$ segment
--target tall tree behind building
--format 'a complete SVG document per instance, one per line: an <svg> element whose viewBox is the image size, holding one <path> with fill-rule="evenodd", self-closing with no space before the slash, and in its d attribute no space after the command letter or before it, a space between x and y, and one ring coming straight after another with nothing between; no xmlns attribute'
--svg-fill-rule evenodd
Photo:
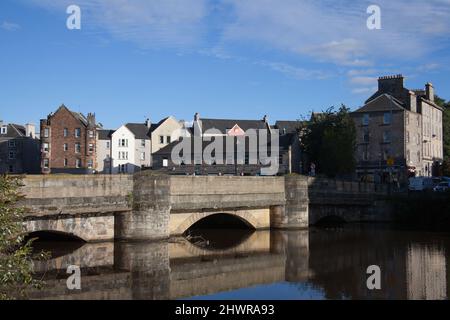
<svg viewBox="0 0 450 320"><path fill-rule="evenodd" d="M354 123L350 115L350 110L343 104L337 111L332 107L322 113L317 114L313 114L304 131L305 133L302 140L304 150L308 157L310 163L315 163L317 174L324 174L330 177L333 177L353 174L355 168L356 162L354 157L356 144L356 132Z"/></svg>

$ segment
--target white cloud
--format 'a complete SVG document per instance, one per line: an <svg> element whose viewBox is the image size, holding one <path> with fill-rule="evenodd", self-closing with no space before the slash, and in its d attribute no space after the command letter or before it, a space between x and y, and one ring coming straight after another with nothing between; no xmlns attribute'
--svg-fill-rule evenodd
<svg viewBox="0 0 450 320"><path fill-rule="evenodd" d="M20 29L20 26L18 24L6 21L4 21L0 26L1 29L8 31L16 31Z"/></svg>
<svg viewBox="0 0 450 320"><path fill-rule="evenodd" d="M131 1L119 0L77 0L76 4L81 8L82 16L82 29L95 33L105 31L122 40L137 42L141 47L150 48L170 47L183 48L194 46L200 41L205 30L203 19L207 14L207 0L135 0ZM75 2L71 0L62 0L58 1L48 0L28 0L39 6L64 13L67 6Z"/></svg>
<svg viewBox="0 0 450 320"><path fill-rule="evenodd" d="M292 65L280 62L259 61L255 63L267 67L275 71L280 72L292 78L299 80L321 79L325 79L330 77L331 75L323 71L319 70L314 70L303 68L292 66Z"/></svg>

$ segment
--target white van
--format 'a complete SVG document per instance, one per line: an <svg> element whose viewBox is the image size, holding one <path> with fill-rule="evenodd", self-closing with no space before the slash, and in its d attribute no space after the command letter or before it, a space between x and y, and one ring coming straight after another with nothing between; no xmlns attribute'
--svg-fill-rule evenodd
<svg viewBox="0 0 450 320"><path fill-rule="evenodd" d="M412 191L417 191L432 190L435 185L435 180L434 182L433 178L427 177L411 177L413 178L409 178L409 190Z"/></svg>

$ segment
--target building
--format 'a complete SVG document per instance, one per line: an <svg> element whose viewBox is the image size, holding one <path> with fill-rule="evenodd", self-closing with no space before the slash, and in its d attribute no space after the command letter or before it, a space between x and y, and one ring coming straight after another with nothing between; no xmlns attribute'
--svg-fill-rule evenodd
<svg viewBox="0 0 450 320"><path fill-rule="evenodd" d="M95 172L97 166L96 159L96 146L97 126L94 114L89 113L86 118L83 114L69 110L65 105L59 107L55 113L51 113L47 118L40 121L41 155L41 172L46 174L51 173L64 173L83 174Z"/></svg>
<svg viewBox="0 0 450 320"><path fill-rule="evenodd" d="M97 160L97 167L96 172L103 174L110 174L112 173L111 142L112 135L114 132L114 130L98 129L97 132L97 139L96 144L97 148L96 152Z"/></svg>
<svg viewBox="0 0 450 320"><path fill-rule="evenodd" d="M147 119L145 123L128 123L113 131L106 130L99 133L98 138L99 149L97 163L103 163L103 166L99 165L102 170L98 172L118 174L119 173L133 173L143 169L149 169L152 165L152 153L161 149L169 144L173 141L178 140L180 136L186 134L184 127L183 122L177 121L174 117L169 116L154 124L151 123L150 119Z"/></svg>
<svg viewBox="0 0 450 320"><path fill-rule="evenodd" d="M38 174L40 171L40 144L39 140L36 136L35 127L33 124L26 124L25 126L14 124L5 124L0 119L0 174L8 173L15 174Z"/></svg>
<svg viewBox="0 0 450 320"><path fill-rule="evenodd" d="M443 160L442 109L434 103L434 89L430 83L426 84L425 90L409 90L404 87L404 77L401 75L382 77L378 79L378 91L367 100L363 106L351 114L355 122L357 135L357 146L356 155L358 176L379 181L395 178L403 180L411 176L431 176L436 174L438 165Z"/></svg>
<svg viewBox="0 0 450 320"><path fill-rule="evenodd" d="M271 156L271 144L276 133L279 147L275 161L277 166L277 171L272 174L283 174L300 171L300 160L293 156L293 152L299 152L299 136L296 130L291 129L295 126L292 122L290 132L279 133L270 126L266 116L261 120L211 119L202 119L196 112L191 130L191 135L187 141L175 141L153 154L153 169L165 171L172 174L224 175L256 175L263 174L263 168L271 167L261 156L262 152ZM266 150L259 149L264 143L260 144L260 134L265 135ZM178 154L181 158L174 162L173 154ZM179 152L176 148L180 148L181 143L185 143L185 147ZM200 148L195 148L196 143Z"/></svg>

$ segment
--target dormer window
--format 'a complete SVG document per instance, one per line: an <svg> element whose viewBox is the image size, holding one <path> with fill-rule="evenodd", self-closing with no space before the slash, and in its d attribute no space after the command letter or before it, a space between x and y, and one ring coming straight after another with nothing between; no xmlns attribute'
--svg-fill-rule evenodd
<svg viewBox="0 0 450 320"><path fill-rule="evenodd" d="M389 112L385 113L384 112L383 119L383 124L387 125L391 124L392 118L392 114Z"/></svg>
<svg viewBox="0 0 450 320"><path fill-rule="evenodd" d="M7 126L2 126L0 130L1 130L0 133L3 134L7 134Z"/></svg>
<svg viewBox="0 0 450 320"><path fill-rule="evenodd" d="M362 120L362 125L366 126L369 125L369 118L370 120L369 114L364 114Z"/></svg>

